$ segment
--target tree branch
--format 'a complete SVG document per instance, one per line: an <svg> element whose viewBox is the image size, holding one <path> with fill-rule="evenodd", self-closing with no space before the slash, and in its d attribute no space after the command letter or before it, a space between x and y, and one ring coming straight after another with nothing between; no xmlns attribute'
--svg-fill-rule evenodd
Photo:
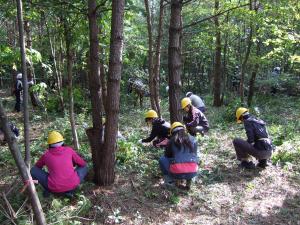
<svg viewBox="0 0 300 225"><path fill-rule="evenodd" d="M218 13L209 17L193 22L183 27L183 29L193 26L199 23L201 23L214 18L215 17L222 15L228 12L242 7L249 6L249 3L246 4L237 6L236 6L232 8L226 10Z"/></svg>

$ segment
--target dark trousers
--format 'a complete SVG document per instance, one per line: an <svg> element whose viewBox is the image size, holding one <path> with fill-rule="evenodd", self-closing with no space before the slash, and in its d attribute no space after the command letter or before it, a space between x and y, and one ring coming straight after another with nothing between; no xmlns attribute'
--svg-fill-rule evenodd
<svg viewBox="0 0 300 225"><path fill-rule="evenodd" d="M206 107L199 107L198 109L203 113L205 113L206 109Z"/></svg>
<svg viewBox="0 0 300 225"><path fill-rule="evenodd" d="M41 184L46 191L49 191L48 186L48 178L49 174L44 170L35 166L33 166L30 172L33 179L38 180L39 184ZM83 182L85 177L87 174L88 170L87 166L83 166L85 167L78 167L75 169L80 179L80 183L82 183ZM70 191L72 191L71 189Z"/></svg>
<svg viewBox="0 0 300 225"><path fill-rule="evenodd" d="M239 138L235 138L233 141L233 143L236 153L237 159L240 160L247 159L249 156L250 155L254 157L259 160L265 159L269 159L271 157L272 153L272 151L265 150L261 150L257 149L252 145L248 143L248 142L244 140Z"/></svg>
<svg viewBox="0 0 300 225"><path fill-rule="evenodd" d="M21 110L21 92L20 91L16 91L16 95L15 93L16 98L15 111L20 112Z"/></svg>
<svg viewBox="0 0 300 225"><path fill-rule="evenodd" d="M198 135L196 134L199 133L203 136L205 131L204 127L200 126L195 126L197 127L187 127L187 130L190 135L194 136Z"/></svg>

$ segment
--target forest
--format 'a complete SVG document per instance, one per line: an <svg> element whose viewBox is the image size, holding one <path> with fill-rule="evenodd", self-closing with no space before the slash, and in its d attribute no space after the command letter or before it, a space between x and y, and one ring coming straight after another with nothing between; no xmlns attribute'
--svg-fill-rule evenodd
<svg viewBox="0 0 300 225"><path fill-rule="evenodd" d="M57 224L62 225L99 224L300 224L300 2L295 0L69 0L0 0L0 224Z"/></svg>

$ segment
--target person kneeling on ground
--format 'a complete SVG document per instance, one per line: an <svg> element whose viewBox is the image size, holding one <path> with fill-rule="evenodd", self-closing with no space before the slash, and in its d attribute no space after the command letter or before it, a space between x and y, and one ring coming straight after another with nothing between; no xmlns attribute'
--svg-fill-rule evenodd
<svg viewBox="0 0 300 225"><path fill-rule="evenodd" d="M188 114L182 118L186 126L188 131L192 136L196 136L197 133L200 133L203 137L204 133L208 132L209 128L209 124L207 119L203 113L198 109L192 105L190 98L186 98L183 98L181 102L182 109Z"/></svg>
<svg viewBox="0 0 300 225"><path fill-rule="evenodd" d="M255 118L254 116L250 114L247 108L241 107L237 109L236 114L237 123L244 123L245 128L248 140L246 141L239 138L234 138L233 143L236 153L237 159L241 161L240 166L247 169L253 169L255 166L253 162L248 160L249 156L255 157L260 162L256 165L259 167L264 168L267 166L267 160L271 157L273 148L272 143L270 139L266 128L266 124L263 120Z"/></svg>
<svg viewBox="0 0 300 225"><path fill-rule="evenodd" d="M186 95L186 97L190 98L191 101L193 106L194 106L198 109L203 113L205 113L206 109L204 102L198 95L194 94L191 92L187 92Z"/></svg>
<svg viewBox="0 0 300 225"><path fill-rule="evenodd" d="M174 180L179 180L186 179L186 189L190 189L192 178L196 176L197 174L199 160L197 154L197 143L196 138L188 134L185 130L184 125L179 122L174 122L171 127L171 137L167 147L166 147L164 156L159 159L159 165L164 177L164 181L165 185L170 186L174 186Z"/></svg>
<svg viewBox="0 0 300 225"><path fill-rule="evenodd" d="M48 141L49 147L45 153L44 153L31 170L31 175L33 179L37 180L43 186L44 190L44 196L47 197L50 192L58 194L64 194L68 197L72 197L73 193L80 183L82 183L88 171L86 163L72 148L64 145L64 138L60 133L56 131L51 131L48 136ZM42 169L46 165L48 172ZM74 165L76 167L74 170Z"/></svg>
<svg viewBox="0 0 300 225"><path fill-rule="evenodd" d="M152 130L149 137L141 140L140 142L145 143L149 143L149 142L153 141L153 146L156 147L164 147L167 145L169 136L170 124L161 118L158 118L158 114L154 110L150 110L145 113L145 122L150 126L152 126Z"/></svg>

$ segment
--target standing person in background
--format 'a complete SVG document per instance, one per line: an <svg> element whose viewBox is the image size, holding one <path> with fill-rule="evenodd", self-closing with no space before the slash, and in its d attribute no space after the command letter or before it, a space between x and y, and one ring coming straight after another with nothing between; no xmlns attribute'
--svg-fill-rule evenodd
<svg viewBox="0 0 300 225"><path fill-rule="evenodd" d="M198 109L203 113L207 110L206 109L204 102L199 96L194 94L191 92L187 92L186 95L186 97L190 98L191 101L193 106L194 106Z"/></svg>
<svg viewBox="0 0 300 225"><path fill-rule="evenodd" d="M187 98L183 98L181 102L182 109L186 112L186 114L183 118L183 120L189 133L193 136L196 136L197 133L200 133L203 137L204 133L208 132L209 128L209 124L207 119L203 113L198 109L192 105L192 103L190 99L186 97Z"/></svg>
<svg viewBox="0 0 300 225"><path fill-rule="evenodd" d="M247 141L239 138L234 138L233 143L236 153L237 159L242 162L240 165L242 168L251 169L255 168L255 164L248 158L251 156L255 157L260 162L256 165L259 167L264 168L267 166L267 160L271 157L273 148L272 143L270 139L266 128L266 124L263 120L255 118L254 116L250 114L247 108L240 107L236 111L236 115L237 123L244 123L244 127L246 131L247 137Z"/></svg>
<svg viewBox="0 0 300 225"><path fill-rule="evenodd" d="M64 145L64 138L60 133L56 131L51 131L48 136L48 141L49 147L47 150L36 163L34 167L31 170L31 174L33 179L37 180L43 186L44 190L44 196L47 197L50 193L48 192L64 194L68 197L72 197L73 193L80 183L82 183L88 171L86 163L72 148ZM49 172L47 172L42 168L46 166Z"/></svg>
<svg viewBox="0 0 300 225"><path fill-rule="evenodd" d="M14 94L15 92L16 101L15 106L15 110L16 112L20 112L21 111L22 95L23 88L22 79L22 74L20 73L18 73L16 77L15 89Z"/></svg>

